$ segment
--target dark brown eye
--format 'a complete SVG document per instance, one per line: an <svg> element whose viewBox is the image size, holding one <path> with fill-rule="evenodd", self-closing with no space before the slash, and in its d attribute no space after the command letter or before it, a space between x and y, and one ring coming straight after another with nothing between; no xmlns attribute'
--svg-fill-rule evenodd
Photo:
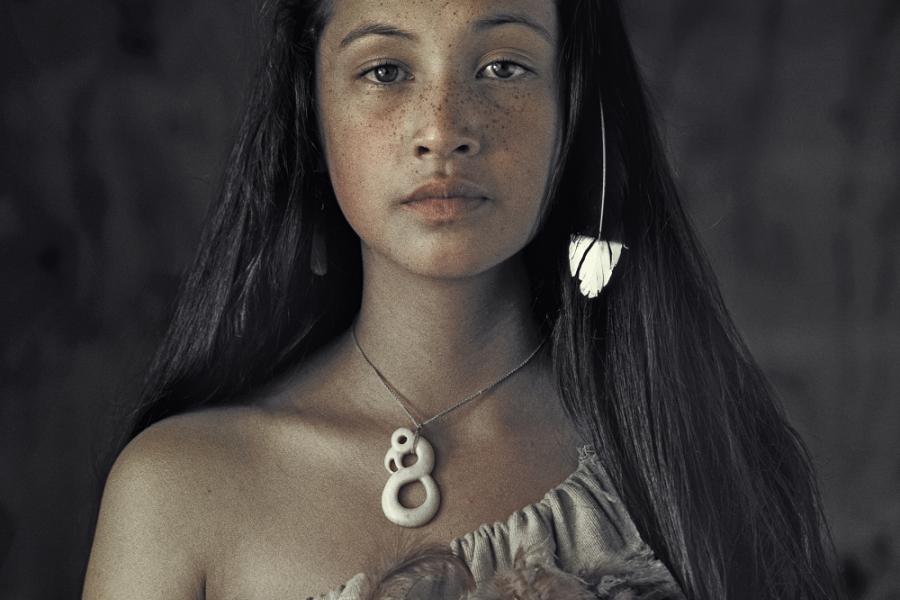
<svg viewBox="0 0 900 600"><path fill-rule="evenodd" d="M493 74L488 78L499 79L511 79L515 77L520 76L527 71L523 66L511 61L500 60L489 63L484 70Z"/></svg>
<svg viewBox="0 0 900 600"><path fill-rule="evenodd" d="M397 77L399 73L399 69L393 65L385 65L375 69L376 78L380 81L387 83L388 82L393 82Z"/></svg>
<svg viewBox="0 0 900 600"><path fill-rule="evenodd" d="M397 65L391 64L381 64L367 71L364 75L373 74L375 83L386 84L395 83L400 77L401 70Z"/></svg>

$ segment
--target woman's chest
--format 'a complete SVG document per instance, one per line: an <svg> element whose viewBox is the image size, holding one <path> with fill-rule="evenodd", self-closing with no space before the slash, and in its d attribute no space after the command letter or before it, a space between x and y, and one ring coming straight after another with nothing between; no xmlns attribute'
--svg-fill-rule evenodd
<svg viewBox="0 0 900 600"><path fill-rule="evenodd" d="M379 461L373 460L372 474L356 473L344 467L331 469L326 461L314 469L306 469L302 481L279 469L256 469L251 480L235 488L241 491L224 500L216 520L215 535L210 541L206 572L206 596L209 600L307 598L335 588L360 572L377 572L415 544L427 543L445 544L488 523L505 520L511 513L538 501L577 467L577 457L574 446L568 452L548 447L537 454L514 448L505 449L488 458L462 453L457 461L439 461L433 474L440 491L440 508L432 521L419 528L404 528L389 521L382 512L381 495L389 476ZM404 505L416 506L424 499L418 486L405 487ZM542 454L542 461L532 460Z"/></svg>

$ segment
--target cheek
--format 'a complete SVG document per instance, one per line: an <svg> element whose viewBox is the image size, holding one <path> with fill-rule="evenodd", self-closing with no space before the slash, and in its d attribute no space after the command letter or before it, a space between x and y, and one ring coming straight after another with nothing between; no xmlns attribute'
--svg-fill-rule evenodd
<svg viewBox="0 0 900 600"><path fill-rule="evenodd" d="M533 84L522 84L510 89L488 89L479 94L474 94L470 113L475 115L469 122L474 132L481 137L486 158L506 157L518 166L508 173L517 178L523 169L532 170L549 159L558 126L557 109L553 92L548 86Z"/></svg>
<svg viewBox="0 0 900 600"><path fill-rule="evenodd" d="M385 203L378 200L391 199L391 173L396 168L392 160L399 142L399 131L389 110L373 112L372 107L344 98L339 104L338 110L326 114L323 132L326 139L326 153L331 181L340 206L353 228L365 227L374 215L367 215L374 207Z"/></svg>
<svg viewBox="0 0 900 600"><path fill-rule="evenodd" d="M490 118L485 122L484 133L494 150L498 174L504 177L503 184L510 195L509 200L516 208L520 217L526 220L536 219L556 154L559 135L560 117L553 90L540 88L529 88L519 92L490 112Z"/></svg>
<svg viewBox="0 0 900 600"><path fill-rule="evenodd" d="M521 89L509 92L503 97L486 99L483 104L487 118L484 124L485 132L501 144L526 139L536 140L555 129L556 111L550 91L540 87L524 87Z"/></svg>

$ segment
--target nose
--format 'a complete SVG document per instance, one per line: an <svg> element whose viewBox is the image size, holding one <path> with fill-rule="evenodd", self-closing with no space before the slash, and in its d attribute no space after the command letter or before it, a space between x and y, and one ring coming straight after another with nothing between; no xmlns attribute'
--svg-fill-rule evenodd
<svg viewBox="0 0 900 600"><path fill-rule="evenodd" d="M475 114L477 110L467 92L464 83L450 81L441 84L435 83L419 100L419 108L422 116L421 125L413 140L415 158L428 159L442 159L469 157L479 154L481 147L479 136L474 133L475 121L470 115Z"/></svg>

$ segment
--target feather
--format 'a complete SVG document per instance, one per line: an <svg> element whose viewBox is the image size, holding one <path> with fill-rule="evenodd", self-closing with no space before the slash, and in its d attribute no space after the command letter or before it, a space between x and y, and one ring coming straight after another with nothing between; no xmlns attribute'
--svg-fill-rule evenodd
<svg viewBox="0 0 900 600"><path fill-rule="evenodd" d="M465 593L475 588L475 582L465 562L451 551L449 547L440 545L408 543L401 543L393 552L388 552L388 556L392 556L378 574L372 574L368 579L373 585L360 596L367 600L423 600L427 599L456 600L464 597Z"/></svg>
<svg viewBox="0 0 900 600"><path fill-rule="evenodd" d="M594 237L572 234L569 247L569 265L572 276L579 279L581 293L588 298L595 298L608 283L621 254L622 249L627 247L618 242L602 240Z"/></svg>

